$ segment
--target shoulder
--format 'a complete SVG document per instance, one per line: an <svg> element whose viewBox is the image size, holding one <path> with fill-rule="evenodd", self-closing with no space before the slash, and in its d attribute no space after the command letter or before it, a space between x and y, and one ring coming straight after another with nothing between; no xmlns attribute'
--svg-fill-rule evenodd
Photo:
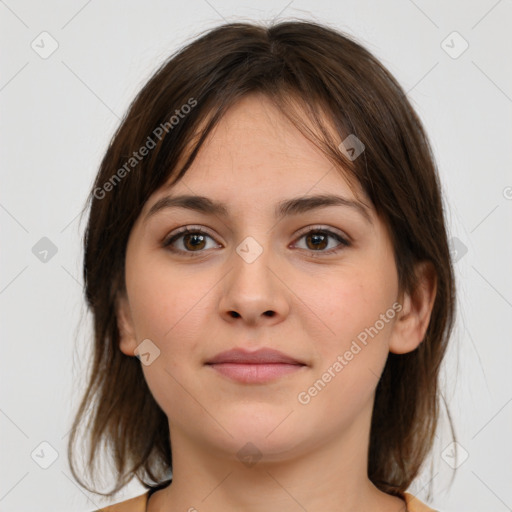
<svg viewBox="0 0 512 512"><path fill-rule="evenodd" d="M406 503L408 512L438 512L433 509L429 507L422 502L417 498L411 494L407 492L403 493Z"/></svg>
<svg viewBox="0 0 512 512"><path fill-rule="evenodd" d="M148 495L148 491L146 493L119 503L96 510L93 512L145 512Z"/></svg>
<svg viewBox="0 0 512 512"><path fill-rule="evenodd" d="M145 512L148 495L148 491L146 493L119 503L99 509L93 512ZM426 505L410 493L405 492L403 495L407 505L408 512L437 512Z"/></svg>

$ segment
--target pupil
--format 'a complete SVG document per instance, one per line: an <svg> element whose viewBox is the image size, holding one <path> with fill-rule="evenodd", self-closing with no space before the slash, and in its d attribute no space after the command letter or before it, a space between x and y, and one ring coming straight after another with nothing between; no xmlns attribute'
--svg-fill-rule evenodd
<svg viewBox="0 0 512 512"><path fill-rule="evenodd" d="M318 242L322 243L323 240L321 239L325 239L325 235L319 234L315 234L317 235L311 235L311 238L315 241L314 243L314 247L318 248L320 246L316 243ZM321 248L325 247L323 246L323 244Z"/></svg>
<svg viewBox="0 0 512 512"><path fill-rule="evenodd" d="M195 234L191 235L187 235L187 238L186 236L187 243L190 243L192 247L198 247L203 241L203 235ZM192 243L191 240L195 240Z"/></svg>

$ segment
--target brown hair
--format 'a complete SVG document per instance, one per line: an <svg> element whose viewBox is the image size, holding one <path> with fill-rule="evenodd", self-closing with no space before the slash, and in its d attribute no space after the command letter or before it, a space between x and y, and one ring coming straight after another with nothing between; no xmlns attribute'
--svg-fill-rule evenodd
<svg viewBox="0 0 512 512"><path fill-rule="evenodd" d="M440 184L431 149L420 120L396 80L372 54L348 36L321 24L299 20L264 26L246 23L229 23L208 31L174 54L154 74L130 106L103 159L88 200L91 209L84 238L84 276L86 300L94 319L94 352L87 387L74 421L68 446L68 456L73 476L85 487L74 468L73 449L81 422L87 418L88 468L90 472L103 440L114 460L117 479L115 489L103 496L112 496L135 476L146 487L163 481L173 469L167 417L155 401L147 385L138 359L121 353L116 318L116 298L125 291L124 274L125 252L130 231L149 196L172 177L176 182L185 174L210 130L235 101L250 93L264 93L313 142L322 149L338 171L358 182L388 226L393 243L400 290L413 291L416 285L414 263L430 260L437 274L437 290L430 321L424 340L413 352L398 355L390 352L376 391L371 427L367 477L380 489L395 496L408 489L432 448L439 415L438 375L453 325L455 285L444 217ZM325 117L343 139L353 133L365 146L364 152L353 161L343 153L325 124ZM132 155L143 146L151 147L140 160ZM305 118L319 129L320 137L306 126ZM185 155L189 157L179 171L175 168Z"/></svg>

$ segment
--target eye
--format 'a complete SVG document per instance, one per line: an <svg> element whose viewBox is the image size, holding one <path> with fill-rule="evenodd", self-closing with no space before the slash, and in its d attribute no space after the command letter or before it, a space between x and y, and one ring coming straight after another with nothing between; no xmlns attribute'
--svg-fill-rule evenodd
<svg viewBox="0 0 512 512"><path fill-rule="evenodd" d="M176 253L193 253L189 256L192 256L194 252L203 252L200 250L205 248L206 240L208 238L213 239L210 235L201 229L187 226L168 238L163 242L163 246ZM174 245L177 240L180 240L181 244L185 249L177 249Z"/></svg>
<svg viewBox="0 0 512 512"><path fill-rule="evenodd" d="M301 235L298 240L305 239L306 243L306 249L313 253L321 253L319 254L311 254L315 257L337 253L344 247L351 245L344 237L328 229L316 227L309 230ZM339 243L329 250L324 250L329 244L329 238L337 240Z"/></svg>
<svg viewBox="0 0 512 512"><path fill-rule="evenodd" d="M208 248L206 241L208 238L214 240L212 236L202 229L191 226L183 228L166 239L161 245L173 252L191 256L195 253L199 253ZM298 240L305 239L307 247L304 249L310 252L320 254L311 254L315 257L339 252L344 247L350 246L350 242L340 235L328 229L316 227L307 231L300 236ZM334 239L339 243L328 251L324 250L329 244L329 239ZM175 244L179 241L181 248L177 248Z"/></svg>

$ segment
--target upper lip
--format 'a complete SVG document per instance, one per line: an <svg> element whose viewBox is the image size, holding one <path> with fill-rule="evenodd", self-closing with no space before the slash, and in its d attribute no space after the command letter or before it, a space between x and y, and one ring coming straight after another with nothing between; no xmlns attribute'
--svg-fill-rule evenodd
<svg viewBox="0 0 512 512"><path fill-rule="evenodd" d="M243 364L277 364L275 363L287 364L304 365L306 364L294 358L276 350L268 348L264 348L250 352L244 349L237 348L222 352L207 361L206 364L234 363Z"/></svg>

